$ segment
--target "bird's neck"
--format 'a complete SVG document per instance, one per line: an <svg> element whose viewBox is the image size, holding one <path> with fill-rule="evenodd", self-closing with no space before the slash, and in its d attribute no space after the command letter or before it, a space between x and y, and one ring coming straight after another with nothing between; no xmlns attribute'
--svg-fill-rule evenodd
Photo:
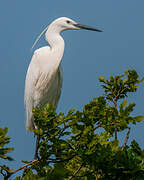
<svg viewBox="0 0 144 180"><path fill-rule="evenodd" d="M46 40L48 41L51 51L53 55L53 63L54 63L56 68L58 67L62 59L64 53L64 49L65 45L64 41L60 34L56 32L52 32L48 30L46 33Z"/></svg>
<svg viewBox="0 0 144 180"><path fill-rule="evenodd" d="M48 29L45 35L46 36L46 40L47 40L51 48L63 48L64 51L64 41L61 35L60 36L60 32L58 32L52 28L48 28Z"/></svg>

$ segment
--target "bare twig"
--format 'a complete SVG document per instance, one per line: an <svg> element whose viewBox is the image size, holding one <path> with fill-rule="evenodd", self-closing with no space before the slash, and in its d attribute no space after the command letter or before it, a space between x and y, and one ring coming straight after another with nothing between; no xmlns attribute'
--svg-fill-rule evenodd
<svg viewBox="0 0 144 180"><path fill-rule="evenodd" d="M24 169L24 170L22 174L22 178L25 176L28 169L27 167L25 168Z"/></svg>
<svg viewBox="0 0 144 180"><path fill-rule="evenodd" d="M98 124L94 129L94 131L100 127L101 127L102 123L98 123Z"/></svg>
<svg viewBox="0 0 144 180"><path fill-rule="evenodd" d="M41 161L39 160L34 160L32 161L31 162L26 164L27 165L22 166L15 170L11 172L6 175L3 173L4 179L5 180L7 180L10 176L23 169L24 169L25 172L26 170L28 167L28 166L33 165ZM51 159L51 162L58 163L59 163L63 162L68 161L75 157L77 155L74 155L70 157L69 158L57 161L56 161L53 159Z"/></svg>
<svg viewBox="0 0 144 180"><path fill-rule="evenodd" d="M77 155L75 154L70 157L65 159L60 160L54 159L50 159L49 157L50 162L49 160L49 163L53 162L51 163L59 163L66 162L72 159Z"/></svg>
<svg viewBox="0 0 144 180"><path fill-rule="evenodd" d="M33 161L19 168L12 172L10 173L13 174L25 168L38 162L40 161L38 160L33 160Z"/></svg>
<svg viewBox="0 0 144 180"><path fill-rule="evenodd" d="M71 176L66 180L70 180L74 178L72 177L75 177L78 172L79 172L83 165L82 163L82 165L78 167L76 171L74 172L73 176Z"/></svg>
<svg viewBox="0 0 144 180"><path fill-rule="evenodd" d="M117 127L115 127L115 140L117 140Z"/></svg>
<svg viewBox="0 0 144 180"><path fill-rule="evenodd" d="M39 159L38 152L40 139L40 135L37 135L36 146L34 158L35 160Z"/></svg>
<svg viewBox="0 0 144 180"><path fill-rule="evenodd" d="M130 128L128 128L128 131L125 138L124 143L122 146L123 149L127 144L129 137L130 132Z"/></svg>
<svg viewBox="0 0 144 180"><path fill-rule="evenodd" d="M25 164L27 165L22 166L19 168L7 174L9 175L5 176L5 178L6 180L13 174L14 174L19 171L26 168L31 165L35 164L36 163L40 161L38 160L33 160L32 162Z"/></svg>
<svg viewBox="0 0 144 180"><path fill-rule="evenodd" d="M117 110L117 98L115 97L113 102L116 110ZM115 140L117 140L117 128L115 123Z"/></svg>
<svg viewBox="0 0 144 180"><path fill-rule="evenodd" d="M4 177L6 175L3 173L3 169L1 167L0 172Z"/></svg>

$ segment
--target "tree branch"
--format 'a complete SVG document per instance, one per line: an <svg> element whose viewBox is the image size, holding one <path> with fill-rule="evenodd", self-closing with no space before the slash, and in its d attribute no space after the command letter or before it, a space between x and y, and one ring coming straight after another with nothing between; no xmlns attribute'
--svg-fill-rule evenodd
<svg viewBox="0 0 144 180"><path fill-rule="evenodd" d="M130 128L128 128L128 131L125 138L124 143L122 146L123 149L127 144L129 137L130 132Z"/></svg>
<svg viewBox="0 0 144 180"><path fill-rule="evenodd" d="M116 99L115 97L113 102L116 110L117 110L117 97ZM117 140L117 128L115 123L115 140Z"/></svg>
<svg viewBox="0 0 144 180"><path fill-rule="evenodd" d="M61 159L56 160L58 159L53 159L49 158L49 161L46 162L51 163L60 163L68 161L72 159L77 155L75 154L70 157L66 159L63 159L59 160Z"/></svg>
<svg viewBox="0 0 144 180"><path fill-rule="evenodd" d="M115 140L117 140L117 127L115 127Z"/></svg>
<svg viewBox="0 0 144 180"><path fill-rule="evenodd" d="M31 161L31 162L26 164L23 166L22 166L15 170L9 173L8 171L7 174L6 176L4 173L0 173L4 176L4 180L7 180L10 176L23 169L25 169L29 166L35 164L39 162L39 160L35 160ZM55 159L51 159L51 162L55 163L59 163L63 162L68 161L75 157L77 155L74 155L70 157L69 158L57 161Z"/></svg>
<svg viewBox="0 0 144 180"><path fill-rule="evenodd" d="M15 170L7 174L4 178L6 180L13 174L14 174L19 171L25 168L27 168L27 167L36 163L40 161L38 160L33 160L32 162L25 164L27 165L22 166Z"/></svg>
<svg viewBox="0 0 144 180"><path fill-rule="evenodd" d="M98 124L94 129L94 131L100 127L101 127L102 123L99 122Z"/></svg>
<svg viewBox="0 0 144 180"><path fill-rule="evenodd" d="M70 180L74 178L72 177L75 177L78 172L79 172L83 165L82 163L82 165L78 167L76 171L74 172L73 176L71 176L66 180Z"/></svg>

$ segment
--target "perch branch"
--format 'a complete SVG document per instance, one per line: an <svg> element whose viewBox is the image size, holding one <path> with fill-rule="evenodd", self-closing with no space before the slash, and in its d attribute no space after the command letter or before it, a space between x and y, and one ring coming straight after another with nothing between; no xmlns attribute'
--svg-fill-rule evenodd
<svg viewBox="0 0 144 180"><path fill-rule="evenodd" d="M27 165L22 166L15 170L7 174L8 175L3 178L6 180L13 174L14 174L19 171L25 168L27 168L27 167L36 163L40 161L38 160L35 160L31 161L32 162L25 164Z"/></svg>
<svg viewBox="0 0 144 180"><path fill-rule="evenodd" d="M128 128L128 132L127 132L125 140L123 145L122 146L123 149L127 144L129 137L130 132L130 128Z"/></svg>

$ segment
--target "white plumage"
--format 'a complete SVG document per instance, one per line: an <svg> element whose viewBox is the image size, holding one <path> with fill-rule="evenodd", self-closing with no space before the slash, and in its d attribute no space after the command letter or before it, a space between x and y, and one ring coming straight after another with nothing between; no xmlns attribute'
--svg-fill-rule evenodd
<svg viewBox="0 0 144 180"><path fill-rule="evenodd" d="M70 29L84 29L96 31L101 32L100 30L87 26L81 25L70 19L65 17L62 17L57 19L50 24L42 33L39 37L46 31L46 40L48 41L49 45L38 49L35 51L29 66L28 69L25 82L25 96L24 98L26 110L26 127L29 128L36 128L34 123L34 119L32 113L32 108L35 107L40 107L46 104L46 103L50 103L56 106L60 97L62 85L62 75L61 66L60 64L63 56L64 50L64 41L60 34L62 31Z"/></svg>

